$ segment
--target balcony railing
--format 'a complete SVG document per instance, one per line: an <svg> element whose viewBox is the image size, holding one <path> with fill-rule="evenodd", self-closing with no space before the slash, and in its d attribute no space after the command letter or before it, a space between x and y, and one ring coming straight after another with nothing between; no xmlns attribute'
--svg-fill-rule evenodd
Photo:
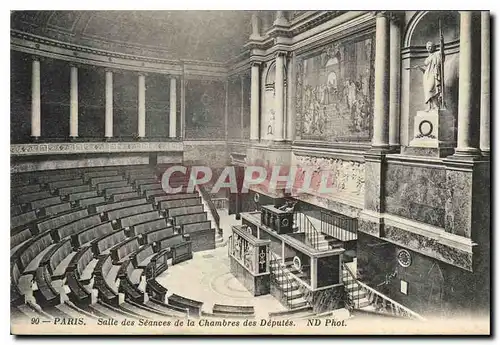
<svg viewBox="0 0 500 345"><path fill-rule="evenodd" d="M357 238L358 223L357 219L338 214L323 212L322 210L321 215L321 232L328 235L333 237L342 241L347 241L356 240Z"/></svg>

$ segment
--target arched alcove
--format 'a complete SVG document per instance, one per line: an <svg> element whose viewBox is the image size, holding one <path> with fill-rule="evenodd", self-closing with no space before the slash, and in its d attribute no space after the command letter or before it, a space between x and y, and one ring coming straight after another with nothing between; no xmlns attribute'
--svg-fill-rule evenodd
<svg viewBox="0 0 500 345"><path fill-rule="evenodd" d="M414 118L418 111L426 110L427 106L425 102L423 83L423 73L417 66L423 66L429 54L426 48L427 41L434 43L437 50L440 50L440 32L442 32L444 45L444 98L447 112L456 119L458 106L458 82L460 14L456 11L421 11L412 16L408 22L404 31L402 54L401 122L401 142L402 146L408 146L414 135ZM456 120L452 135L451 143L456 141Z"/></svg>

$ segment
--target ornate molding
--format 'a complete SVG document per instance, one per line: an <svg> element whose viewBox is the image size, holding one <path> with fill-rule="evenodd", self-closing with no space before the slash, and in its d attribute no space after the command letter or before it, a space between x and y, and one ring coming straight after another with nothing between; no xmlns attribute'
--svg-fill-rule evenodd
<svg viewBox="0 0 500 345"><path fill-rule="evenodd" d="M66 154L77 154L86 153L90 154L99 153L119 153L150 152L183 152L183 142L106 142L89 142L87 143L48 143L26 144L12 144L10 147L10 153L12 157L20 156L43 155Z"/></svg>

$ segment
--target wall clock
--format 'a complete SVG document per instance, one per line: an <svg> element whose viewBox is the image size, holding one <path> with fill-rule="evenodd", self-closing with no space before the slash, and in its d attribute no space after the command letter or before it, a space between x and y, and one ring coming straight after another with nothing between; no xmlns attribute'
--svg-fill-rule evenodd
<svg viewBox="0 0 500 345"><path fill-rule="evenodd" d="M411 265L412 261L411 255L408 250L403 249L398 251L397 256L398 263L403 267L408 267Z"/></svg>

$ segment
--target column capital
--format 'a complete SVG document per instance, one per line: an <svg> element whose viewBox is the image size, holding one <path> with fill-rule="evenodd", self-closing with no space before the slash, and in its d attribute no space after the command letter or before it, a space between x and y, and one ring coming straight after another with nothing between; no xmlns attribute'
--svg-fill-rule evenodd
<svg viewBox="0 0 500 345"><path fill-rule="evenodd" d="M69 65L70 68L80 68L80 64L79 64L75 62L70 62Z"/></svg>
<svg viewBox="0 0 500 345"><path fill-rule="evenodd" d="M140 76L146 77L147 75L147 73L145 72L139 71L138 70L137 75Z"/></svg>
<svg viewBox="0 0 500 345"><path fill-rule="evenodd" d="M276 50L275 56L276 58L280 56L287 57L287 56L289 53L289 52L282 50L278 50L277 52Z"/></svg>
<svg viewBox="0 0 500 345"><path fill-rule="evenodd" d="M107 67L103 70L107 73L108 72L115 74L113 73L116 73L116 69Z"/></svg>
<svg viewBox="0 0 500 345"><path fill-rule="evenodd" d="M402 24L403 22L404 16L403 18L404 12L398 11L385 11L388 13L387 16L391 22L392 22L398 25Z"/></svg>
<svg viewBox="0 0 500 345"><path fill-rule="evenodd" d="M382 10L380 11L373 11L373 13L377 18L381 17L388 18L390 14L390 11Z"/></svg>
<svg viewBox="0 0 500 345"><path fill-rule="evenodd" d="M178 75L169 75L170 80L171 79L180 80L180 76Z"/></svg>
<svg viewBox="0 0 500 345"><path fill-rule="evenodd" d="M32 61L36 61L40 62L43 58L42 56L36 55L35 54L31 55L31 57Z"/></svg>

